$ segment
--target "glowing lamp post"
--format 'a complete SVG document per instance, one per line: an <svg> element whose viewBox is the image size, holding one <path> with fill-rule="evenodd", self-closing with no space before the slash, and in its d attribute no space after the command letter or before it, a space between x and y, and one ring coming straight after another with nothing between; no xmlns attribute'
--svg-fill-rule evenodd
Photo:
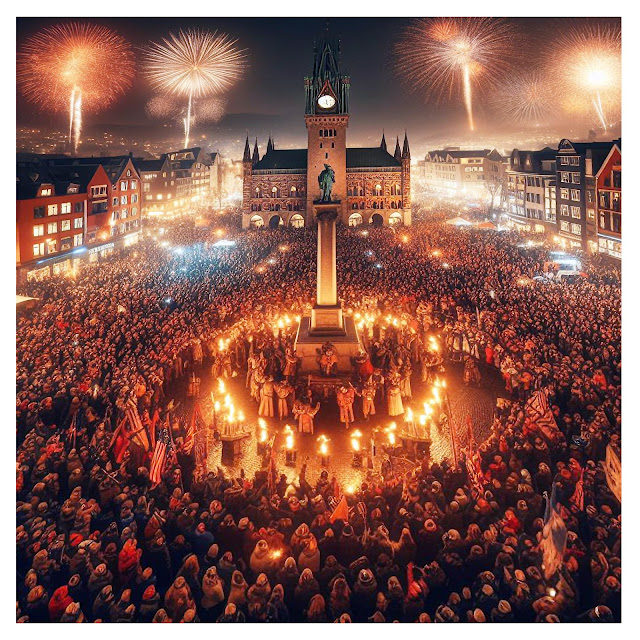
<svg viewBox="0 0 640 640"><path fill-rule="evenodd" d="M289 425L285 425L284 431L285 439L285 464L288 466L295 466L297 457L297 452L295 449L294 433L292 429Z"/></svg>

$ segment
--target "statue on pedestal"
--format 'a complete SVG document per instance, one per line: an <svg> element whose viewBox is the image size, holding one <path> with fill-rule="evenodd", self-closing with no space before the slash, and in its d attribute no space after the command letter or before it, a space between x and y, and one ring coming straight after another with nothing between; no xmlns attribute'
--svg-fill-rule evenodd
<svg viewBox="0 0 640 640"><path fill-rule="evenodd" d="M327 164L324 164L325 169L319 174L318 179L319 186L322 191L321 200L323 202L331 202L331 193L335 180L335 173L331 166Z"/></svg>

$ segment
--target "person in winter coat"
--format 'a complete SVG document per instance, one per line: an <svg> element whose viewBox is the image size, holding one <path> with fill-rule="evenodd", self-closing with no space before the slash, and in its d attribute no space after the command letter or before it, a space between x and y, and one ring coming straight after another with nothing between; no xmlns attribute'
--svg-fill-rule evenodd
<svg viewBox="0 0 640 640"><path fill-rule="evenodd" d="M58 622L69 604L73 603L73 599L69 594L69 590L67 585L63 585L54 591L48 606L49 618L51 622Z"/></svg>
<svg viewBox="0 0 640 640"><path fill-rule="evenodd" d="M242 623L246 621L245 617L243 612L237 609L236 605L229 603L226 607L223 614L218 618L216 622L221 623Z"/></svg>
<svg viewBox="0 0 640 640"><path fill-rule="evenodd" d="M92 610L92 617L94 621L98 619L103 620L108 619L110 610L115 600L115 598L112 585L106 585L96 597L93 603Z"/></svg>
<svg viewBox="0 0 640 640"><path fill-rule="evenodd" d="M320 552L315 537L311 534L306 544L300 553L297 564L300 570L303 570L308 567L314 574L318 573L320 569Z"/></svg>
<svg viewBox="0 0 640 640"><path fill-rule="evenodd" d="M181 576L176 578L165 594L164 603L166 611L170 618L175 622L179 622L187 610L195 607L195 603L188 585L184 577Z"/></svg>
<svg viewBox="0 0 640 640"><path fill-rule="evenodd" d="M313 596L319 593L319 585L312 572L310 569L304 569L300 575L300 578L298 584L295 589L294 601L295 605L295 610L299 616L304 610L308 608L309 602Z"/></svg>
<svg viewBox="0 0 640 640"><path fill-rule="evenodd" d="M138 610L138 621L143 622L151 622L160 606L160 594L156 591L155 586L151 585L144 590Z"/></svg>
<svg viewBox="0 0 640 640"><path fill-rule="evenodd" d="M363 546L359 540L355 535L352 527L347 523L343 528L338 543L337 558L343 566L348 566L359 557L363 555Z"/></svg>
<svg viewBox="0 0 640 640"><path fill-rule="evenodd" d="M140 560L142 553L141 549L137 549L137 542L135 538L130 538L125 541L122 549L119 554L118 559L118 571L120 580L120 584L126 585L134 580L140 568Z"/></svg>
<svg viewBox="0 0 640 640"><path fill-rule="evenodd" d="M277 584L272 590L271 595L267 604L265 621L275 623L286 623L290 621L290 615L284 600L284 590L281 584Z"/></svg>
<svg viewBox="0 0 640 640"><path fill-rule="evenodd" d="M329 603L330 612L333 619L337 618L344 613L351 613L351 591L346 580L342 574L338 574L333 581L330 594Z"/></svg>
<svg viewBox="0 0 640 640"><path fill-rule="evenodd" d="M359 572L357 580L354 585L353 596L353 618L357 621L363 622L375 611L377 592L377 582L371 570L367 569L363 569Z"/></svg>
<svg viewBox="0 0 640 640"><path fill-rule="evenodd" d="M267 575L263 573L260 573L254 584L248 589L247 597L249 620L258 621L263 621L266 617L266 606L271 593L271 587Z"/></svg>
<svg viewBox="0 0 640 640"><path fill-rule="evenodd" d="M258 575L262 573L269 575L273 575L275 573L277 566L277 558L272 554L268 544L264 539L260 539L256 545L251 554L249 565L254 575Z"/></svg>
<svg viewBox="0 0 640 640"><path fill-rule="evenodd" d="M203 577L201 589L202 595L200 603L200 610L202 613L202 620L210 622L215 620L222 612L218 610L221 604L224 600L224 585L217 573L217 568L214 566L208 569Z"/></svg>
<svg viewBox="0 0 640 640"><path fill-rule="evenodd" d="M293 557L289 557L285 560L283 568L278 571L277 576L277 582L283 586L285 597L285 602L291 613L295 597L295 589L297 588L300 578L300 573L298 570L296 562Z"/></svg>
<svg viewBox="0 0 640 640"><path fill-rule="evenodd" d="M247 601L246 596L248 585L241 571L235 570L232 575L230 585L230 590L228 598L228 602L235 605L239 609L245 606Z"/></svg>
<svg viewBox="0 0 640 640"><path fill-rule="evenodd" d="M309 606L305 614L306 621L313 623L323 623L328 622L324 597L320 594L316 594L310 601Z"/></svg>

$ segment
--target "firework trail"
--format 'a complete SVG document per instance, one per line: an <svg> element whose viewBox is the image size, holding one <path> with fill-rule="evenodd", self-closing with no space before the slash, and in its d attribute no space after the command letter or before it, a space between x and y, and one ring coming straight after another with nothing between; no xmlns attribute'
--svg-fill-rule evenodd
<svg viewBox="0 0 640 640"><path fill-rule="evenodd" d="M518 71L514 72L500 84L491 101L495 108L504 118L523 124L542 124L548 122L554 114L556 102L553 86L547 74L539 71Z"/></svg>
<svg viewBox="0 0 640 640"><path fill-rule="evenodd" d="M514 31L511 24L501 19L479 17L475 18L452 18L418 19L409 26L395 48L397 70L403 79L414 89L420 88L426 91L426 95L437 99L462 97L470 130L474 131L473 95L481 89L485 90L494 86L502 74L510 70L511 66Z"/></svg>
<svg viewBox="0 0 640 640"><path fill-rule="evenodd" d="M555 41L556 45L550 53L550 64L553 72L559 83L558 92L575 94L573 100L569 100L571 111L580 110L585 115L595 113L597 119L605 130L612 121L620 120L621 88L621 34L620 25L611 25L589 22L577 22L567 29L565 25Z"/></svg>
<svg viewBox="0 0 640 640"><path fill-rule="evenodd" d="M18 55L17 82L22 92L30 102L35 103L43 109L55 112L69 112L69 141L76 153L81 139L83 112L97 113L115 102L132 84L135 72L133 52L128 42L109 28L93 24L72 22L46 28L29 38Z"/></svg>
<svg viewBox="0 0 640 640"><path fill-rule="evenodd" d="M237 41L230 39L228 35L196 30L186 30L177 34L170 33L168 38L163 38L161 43L151 43L145 50L145 72L153 87L162 94L176 98L187 99L187 111L183 118L185 139L184 146L188 147L195 101L221 94L232 86L241 77L245 64L245 54L235 46Z"/></svg>

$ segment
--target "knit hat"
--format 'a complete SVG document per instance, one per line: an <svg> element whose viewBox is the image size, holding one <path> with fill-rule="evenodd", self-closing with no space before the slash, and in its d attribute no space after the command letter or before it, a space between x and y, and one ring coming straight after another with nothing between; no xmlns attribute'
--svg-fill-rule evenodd
<svg viewBox="0 0 640 640"><path fill-rule="evenodd" d="M372 584L373 580L373 575L371 571L367 569L362 569L359 574L358 579L362 584L367 585Z"/></svg>
<svg viewBox="0 0 640 640"><path fill-rule="evenodd" d="M505 615L510 613L511 611L511 606L509 602L505 600L501 600L498 604L498 610L501 614Z"/></svg>

